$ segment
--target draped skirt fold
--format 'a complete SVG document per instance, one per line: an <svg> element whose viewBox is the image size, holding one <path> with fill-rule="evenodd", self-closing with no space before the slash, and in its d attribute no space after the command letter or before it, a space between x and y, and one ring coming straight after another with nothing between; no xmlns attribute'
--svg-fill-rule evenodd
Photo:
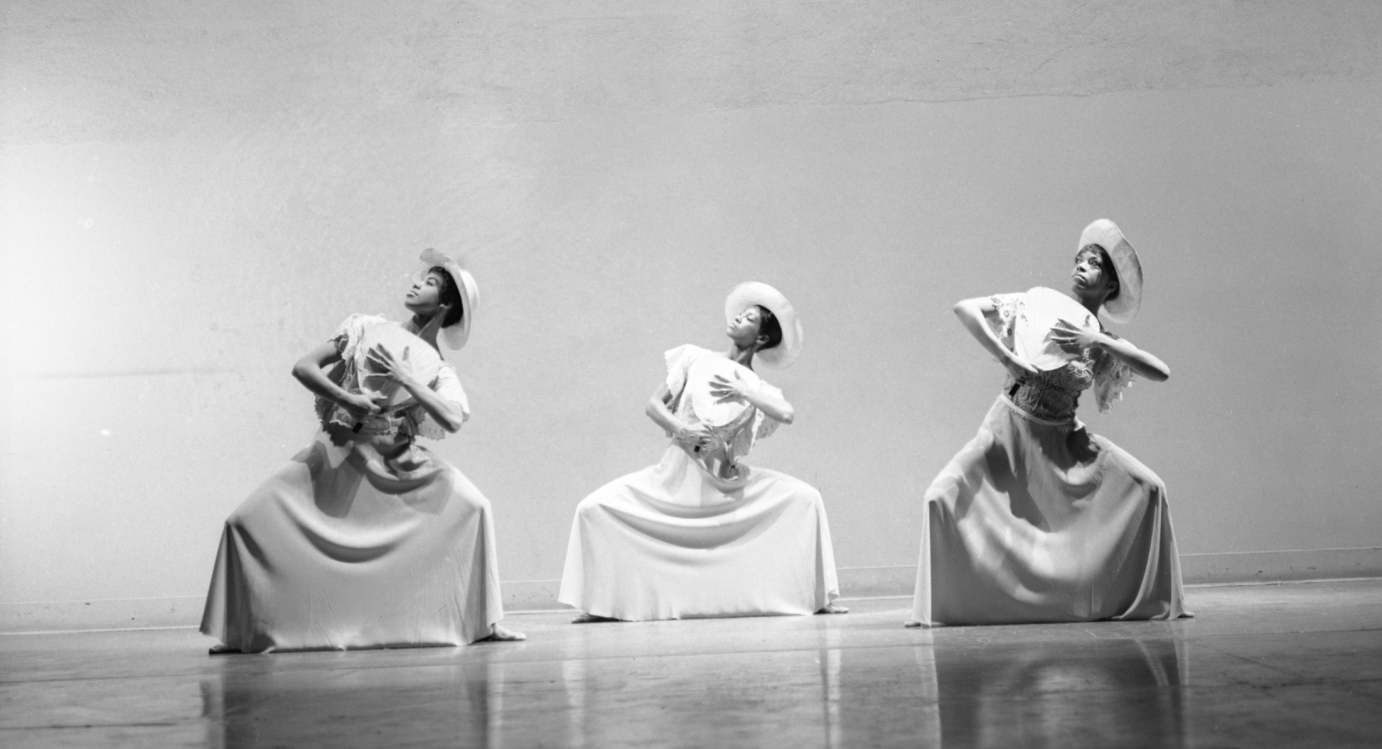
<svg viewBox="0 0 1382 749"><path fill-rule="evenodd" d="M678 447L671 446L659 464L612 481L585 498L578 506L569 541L559 601L591 614L625 620L643 620L814 613L839 595L833 551L825 509L820 492L806 483L776 471L745 466L746 480L727 483L708 473Z"/></svg>
<svg viewBox="0 0 1382 749"><path fill-rule="evenodd" d="M1079 422L1051 423L1032 418L1000 395L976 435L943 469L925 494L921 544L912 618L923 625L1090 621L1105 619L1169 619L1191 615L1184 608L1181 572L1164 483L1155 473L1105 438L1089 434Z"/></svg>
<svg viewBox="0 0 1382 749"><path fill-rule="evenodd" d="M415 470L397 474L381 469L359 453L332 447L322 434L259 487L226 520L200 630L220 640L227 649L249 652L468 644L486 636L503 616L490 503L460 471L420 447L414 447Z"/></svg>

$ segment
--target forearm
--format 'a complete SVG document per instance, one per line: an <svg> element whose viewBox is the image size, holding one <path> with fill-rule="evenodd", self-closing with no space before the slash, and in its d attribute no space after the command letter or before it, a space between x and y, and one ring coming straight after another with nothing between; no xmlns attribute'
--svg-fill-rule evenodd
<svg viewBox="0 0 1382 749"><path fill-rule="evenodd" d="M1102 336L1099 342L1100 347L1113 356L1129 366L1135 374L1156 382L1166 381L1169 377L1169 367L1157 357L1140 349L1127 340L1113 338L1109 336Z"/></svg>
<svg viewBox="0 0 1382 749"><path fill-rule="evenodd" d="M335 403L339 403L349 394L345 390L327 376L323 367L335 361L339 361L339 356L332 345L315 350L296 362L292 370L292 375L307 389L316 395Z"/></svg>
<svg viewBox="0 0 1382 749"><path fill-rule="evenodd" d="M648 417L668 434L673 435L684 431L687 426L684 422L673 414L668 407L665 397L661 395L664 391L660 390L651 397L646 405L645 412Z"/></svg>
<svg viewBox="0 0 1382 749"><path fill-rule="evenodd" d="M1003 344L987 323L980 298L960 301L954 308L954 312L965 329L992 355L1002 363L1011 357L1011 352Z"/></svg>
<svg viewBox="0 0 1382 749"><path fill-rule="evenodd" d="M790 425L794 420L794 410L790 403L782 399L757 393L745 393L744 397L747 402L770 418L781 423Z"/></svg>
<svg viewBox="0 0 1382 749"><path fill-rule="evenodd" d="M428 414L435 421L448 432L453 433L458 432L465 420L465 414L459 405L444 399L436 392L419 381L411 380L400 384Z"/></svg>

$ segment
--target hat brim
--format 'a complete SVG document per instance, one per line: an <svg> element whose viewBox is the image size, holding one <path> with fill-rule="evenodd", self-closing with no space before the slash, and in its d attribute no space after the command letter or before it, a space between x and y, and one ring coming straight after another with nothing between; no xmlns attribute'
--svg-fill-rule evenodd
<svg viewBox="0 0 1382 749"><path fill-rule="evenodd" d="M761 306L769 310L777 319L782 330L782 340L776 347L756 352L755 358L770 368L781 369L790 366L799 356L804 335L802 324L794 308L784 295L768 284L759 282L744 282L735 287L726 299L725 308L726 323L730 323L742 312L750 306Z"/></svg>
<svg viewBox="0 0 1382 749"><path fill-rule="evenodd" d="M464 307L461 320L450 326L441 329L439 337L449 349L460 350L466 344L479 297L478 286L472 275L461 267L455 260L430 247L422 252L420 259L430 267L441 267L451 276L462 296Z"/></svg>
<svg viewBox="0 0 1382 749"><path fill-rule="evenodd" d="M1142 297L1143 273L1138 255L1116 224L1109 219L1098 219L1087 226L1082 233L1077 252L1088 245L1096 244L1104 248L1114 265L1114 269L1118 277L1119 291L1117 296L1106 301L1100 311L1108 321L1119 324L1126 324L1135 317L1140 307Z"/></svg>

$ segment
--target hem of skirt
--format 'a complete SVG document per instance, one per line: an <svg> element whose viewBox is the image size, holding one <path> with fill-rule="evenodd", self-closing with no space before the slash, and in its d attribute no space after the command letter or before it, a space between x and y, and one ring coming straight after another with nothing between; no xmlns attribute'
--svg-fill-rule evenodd
<svg viewBox="0 0 1382 749"><path fill-rule="evenodd" d="M1029 618L1020 616L997 619L919 619L910 616L904 626L911 628L929 628L963 626L1006 626L1114 622L1175 621L1179 619L1194 618L1194 614L1183 609L1178 614L1167 611L1158 612L1148 615L1128 615L1118 614L1101 617L1085 617L1033 616Z"/></svg>
<svg viewBox="0 0 1382 749"><path fill-rule="evenodd" d="M223 641L209 650L211 655L229 654L264 655L280 653L327 652L339 652L365 650L393 650L448 647L455 648L465 647L485 639L482 637L469 642L453 641L435 641L411 643L404 642L371 644L356 644L344 645L321 643L301 645L283 645L271 644L261 649L230 644Z"/></svg>
<svg viewBox="0 0 1382 749"><path fill-rule="evenodd" d="M768 617L814 616L819 609L809 611L763 611L751 610L731 612L709 613L694 613L680 612L674 615L660 616L619 616L589 613L593 615L625 622L683 621L692 620L725 619Z"/></svg>
<svg viewBox="0 0 1382 749"><path fill-rule="evenodd" d="M1073 416L1065 420L1055 421L1038 417L1020 407L1005 394L1000 394L998 399L1002 402L1011 410L1019 416L1024 419L1040 425L1056 427L1072 427L1077 425L1077 419Z"/></svg>
<svg viewBox="0 0 1382 749"><path fill-rule="evenodd" d="M707 619L791 616L812 616L835 599L837 595L825 603L806 610L778 610L746 609L730 611L700 612L693 610L681 610L666 614L631 612L616 606L605 607L594 605L588 608L578 603L559 599L559 602L579 612L606 619L629 622L672 621Z"/></svg>

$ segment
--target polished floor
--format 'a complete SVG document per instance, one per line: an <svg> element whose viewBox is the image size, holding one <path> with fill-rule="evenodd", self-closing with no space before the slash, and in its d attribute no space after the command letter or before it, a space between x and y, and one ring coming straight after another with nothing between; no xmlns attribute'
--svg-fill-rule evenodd
<svg viewBox="0 0 1382 749"><path fill-rule="evenodd" d="M452 648L208 657L211 641L190 630L0 635L0 747L119 746L815 747L923 746L1186 747L1382 746L1382 580L1191 589L1192 621L902 629L909 600L855 601L848 616L571 625L558 612L512 616L507 622L531 635L529 642Z"/></svg>

